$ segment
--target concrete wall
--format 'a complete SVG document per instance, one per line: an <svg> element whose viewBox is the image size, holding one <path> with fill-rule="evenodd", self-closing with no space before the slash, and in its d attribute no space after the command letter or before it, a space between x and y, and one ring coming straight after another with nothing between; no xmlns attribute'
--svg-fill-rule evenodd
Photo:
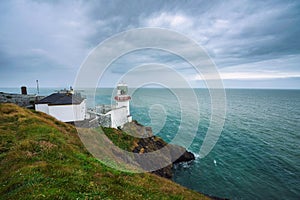
<svg viewBox="0 0 300 200"><path fill-rule="evenodd" d="M108 115L104 115L98 116L98 123L102 126L107 127L111 127L111 123L112 125L111 120L111 114L106 114Z"/></svg>
<svg viewBox="0 0 300 200"><path fill-rule="evenodd" d="M33 107L36 100L39 100L43 98L42 96L30 95L26 95L16 94L6 93L0 92L0 103L14 103L20 106L25 107Z"/></svg>

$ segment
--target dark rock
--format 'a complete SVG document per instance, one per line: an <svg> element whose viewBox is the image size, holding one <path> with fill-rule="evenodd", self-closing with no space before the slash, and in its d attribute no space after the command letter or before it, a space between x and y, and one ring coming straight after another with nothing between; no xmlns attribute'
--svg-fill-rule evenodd
<svg viewBox="0 0 300 200"><path fill-rule="evenodd" d="M158 170L152 172L152 173L165 178L171 179L173 175L172 168L173 170L173 164L184 162L188 162L194 160L195 156L190 152L189 152L184 148L177 145L169 144L162 139L152 134L152 129L148 127L145 128L144 126L140 124L136 121L131 123L126 125L125 126L126 131L134 135L143 135L145 134L135 133L132 131L140 132L138 131L146 132L143 130L147 129L148 137L140 138L137 143L138 145L131 152L142 154L144 153L153 152L161 149L166 146L165 155L162 155L161 161L169 162L171 164ZM151 160L139 160L137 157L137 161L142 168L146 169L153 164ZM160 164L157 159L156 164Z"/></svg>
<svg viewBox="0 0 300 200"><path fill-rule="evenodd" d="M194 154L188 151L185 151L177 160L172 163L174 164L184 162L188 162L194 160L195 160L195 158Z"/></svg>

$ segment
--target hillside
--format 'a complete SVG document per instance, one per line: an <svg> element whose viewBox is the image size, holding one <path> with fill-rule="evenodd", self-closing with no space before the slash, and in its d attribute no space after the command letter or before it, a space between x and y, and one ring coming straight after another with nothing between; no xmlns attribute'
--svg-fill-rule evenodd
<svg viewBox="0 0 300 200"><path fill-rule="evenodd" d="M104 165L89 154L81 142L75 128L71 125L60 122L45 114L27 109L21 108L13 104L0 104L0 198L3 199L106 199L210 199L203 195L185 188L171 181L149 173L136 174L117 171Z"/></svg>

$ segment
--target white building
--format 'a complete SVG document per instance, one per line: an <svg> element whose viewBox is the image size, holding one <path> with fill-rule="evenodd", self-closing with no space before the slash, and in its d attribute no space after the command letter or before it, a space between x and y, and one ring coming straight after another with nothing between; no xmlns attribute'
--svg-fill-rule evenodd
<svg viewBox="0 0 300 200"><path fill-rule="evenodd" d="M52 116L61 121L66 122L70 122L81 121L86 119L86 100L79 95L81 94L74 94L70 91L65 90L57 93L54 93L42 99L35 104L35 110L43 112Z"/></svg>
<svg viewBox="0 0 300 200"><path fill-rule="evenodd" d="M117 128L119 127L123 127L124 124L132 121L132 117L130 114L130 105L129 103L131 99L130 95L128 95L128 88L126 84L122 83L117 85L117 94L115 97L116 105L107 105L97 106L96 109L91 109L87 110L86 99L82 98L80 94L73 94L72 89L71 91L65 90L50 95L42 99L35 104L35 109L50 115L61 121L66 122L73 122L86 120L88 123L97 120L101 126Z"/></svg>

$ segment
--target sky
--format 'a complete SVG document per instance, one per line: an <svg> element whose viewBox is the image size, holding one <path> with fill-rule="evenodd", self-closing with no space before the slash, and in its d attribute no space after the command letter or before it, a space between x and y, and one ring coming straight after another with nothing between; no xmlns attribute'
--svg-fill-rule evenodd
<svg viewBox="0 0 300 200"><path fill-rule="evenodd" d="M92 50L102 42L115 35L136 28L153 27L169 29L184 35L194 41L203 48L216 66L226 88L265 88L300 89L300 1L281 1L271 0L257 1L249 0L215 1L153 0L133 1L135 0L87 1L55 0L51 1L31 0L0 1L0 87L19 87L23 85L34 87L38 78L41 87L67 87L73 84L80 68ZM178 57L162 51L145 49L138 52L132 52L118 59L107 69L106 74L102 81L101 86L106 87L114 86L116 81L127 72L130 66L145 65L149 63L157 63L175 67L178 73L182 73L192 87L203 87L200 76L196 73ZM158 70L157 79L168 77L164 72Z"/></svg>

